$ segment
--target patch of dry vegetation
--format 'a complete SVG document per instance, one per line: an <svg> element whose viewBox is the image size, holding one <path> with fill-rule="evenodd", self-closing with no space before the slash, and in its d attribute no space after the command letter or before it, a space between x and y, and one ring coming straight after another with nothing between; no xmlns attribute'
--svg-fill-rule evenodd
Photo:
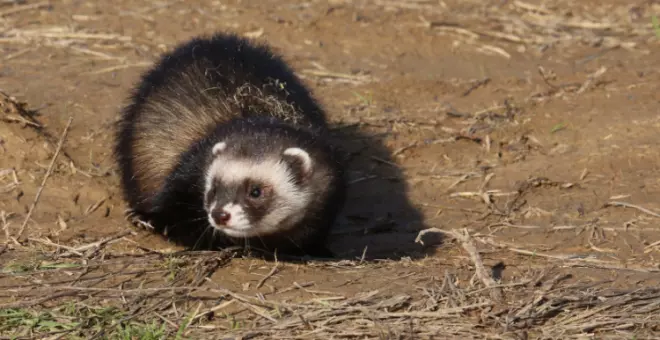
<svg viewBox="0 0 660 340"><path fill-rule="evenodd" d="M56 151L35 198L26 214L2 212L0 221L6 242L0 246L0 339L72 338L91 339L231 338L250 339L326 339L335 338L386 339L476 338L513 339L656 338L660 336L660 289L652 287L613 288L608 281L595 283L561 273L560 267L578 267L620 272L659 273L658 263L622 263L572 255L538 252L514 243L503 243L485 235L462 229L423 231L417 241L422 242L425 233L438 232L454 240L474 271L472 280L461 280L451 274L427 270L424 282L432 282L413 293L375 290L350 294L314 290L314 283L295 283L289 287L273 287L270 292L251 295L227 289L221 281L210 279L213 273L237 260L238 251L161 253L132 243L130 230L88 244L59 244L46 237L30 237L28 222L58 156L66 139L68 124L58 140L54 131L49 132L27 108L9 95L0 93L0 118L3 124L21 124L38 132ZM381 7L426 11L420 19L424 27L456 36L459 42L509 59L509 48L542 50L564 44L584 43L612 48L634 49L644 44L652 26L624 20L624 13L617 11L599 16L578 12L559 6L543 6L515 0L504 6L452 14L452 22L426 18L443 12L434 1L371 1ZM92 48L87 43L127 45L137 44L131 37L57 27L31 29L12 28L2 32L0 43L56 46L105 60L118 61L117 65L98 69L97 74L150 63L134 63ZM513 193L485 189L492 175L453 172L448 191L469 178L485 177L479 190L452 193L452 197L477 198L473 205L485 207L486 214L499 216L499 222L490 228L538 229L542 227L514 224L519 201L533 187L548 185L568 189L576 183L555 183L546 179L532 178ZM546 265L513 282L501 282L481 260L485 251L501 251L525 258L542 258ZM578 95L596 86L606 70L601 68L579 84L556 84L546 70L538 69L549 89L530 98L536 101L569 94ZM367 75L336 73L321 67L301 73L330 82L347 82L353 84L376 81ZM342 269L366 270L379 264L357 259L353 261L305 263L333 275L342 275ZM469 116L450 108L446 112L470 126L487 115L509 116L517 109L508 103ZM14 173L0 169L0 194L19 185ZM49 5L46 1L0 10L0 18ZM465 138L490 148L490 139L453 131L446 144ZM277 273L286 273L294 265L280 262L256 284L260 289ZM630 208L655 218L659 214L640 206L613 200L608 206ZM302 291L314 297L304 300L287 298L287 292ZM117 252L112 245L131 242L134 252ZM393 122L361 117L358 122L386 126ZM511 197L506 207L493 205L493 197ZM488 83L487 78L470 85L463 96ZM559 228L597 231L590 226L555 226ZM401 120L397 123L419 126L432 123ZM18 233L10 233L8 225L18 220ZM416 146L416 142L394 151L395 155ZM658 247L660 241L647 245L651 252ZM476 2L466 2L466 6L475 6ZM63 152L72 167L74 162ZM610 231L627 232L624 228Z"/></svg>
<svg viewBox="0 0 660 340"><path fill-rule="evenodd" d="M334 292L314 291L310 284L298 284L253 296L225 289L221 282L209 279L212 273L231 262L236 253L232 251L159 253L145 251L133 254L116 253L106 248L113 242L120 242L127 232L93 244L71 247L56 244L47 240L34 240L20 250L30 252L30 263L7 261L0 275L3 279L0 309L0 335L7 339L61 336L68 338L126 338L126 334L143 339L180 336L188 338L201 338L223 334L223 338L233 337L257 339L326 338L431 338L438 335L444 338L553 339L582 338L589 333L602 338L648 338L660 331L660 288L610 289L606 285L573 281L550 266L516 282L507 283L495 282L482 265L475 244L467 233L456 233L475 264L477 281L462 282L448 273L434 284L425 286L418 295L374 290L347 296ZM373 264L356 261L344 261L340 263L307 263L339 274L343 268L367 268ZM313 292L314 298L304 301L290 301L281 296L292 289ZM279 263L273 269L289 271L292 265ZM259 284L269 280L270 273Z"/></svg>

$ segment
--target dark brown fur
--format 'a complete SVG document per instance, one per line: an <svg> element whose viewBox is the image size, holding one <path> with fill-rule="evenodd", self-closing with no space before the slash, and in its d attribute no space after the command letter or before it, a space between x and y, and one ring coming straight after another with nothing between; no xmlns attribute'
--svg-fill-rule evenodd
<svg viewBox="0 0 660 340"><path fill-rule="evenodd" d="M219 34L209 38L196 38L180 46L166 55L142 77L119 121L115 149L124 195L133 213L176 241L192 247L207 248L258 240L233 240L221 237L218 241L203 242L209 225L202 219L204 193L201 189L204 171L208 167L210 148L222 138L241 140L247 145L247 152L258 152L279 139L281 144L304 145L327 173L322 180L323 184L315 189L319 192L311 206L312 212L298 228L295 235L276 235L267 240L259 240L264 248L295 253L318 253L337 212L344 203L343 173L333 149L326 140L327 126L324 112L281 58L274 55L267 47L257 45L236 36ZM267 138L250 138L264 132Z"/></svg>

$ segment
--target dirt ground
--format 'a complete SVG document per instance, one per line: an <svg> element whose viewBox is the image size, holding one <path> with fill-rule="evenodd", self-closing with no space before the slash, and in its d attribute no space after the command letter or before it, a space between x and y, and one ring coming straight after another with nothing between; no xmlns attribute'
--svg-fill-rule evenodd
<svg viewBox="0 0 660 340"><path fill-rule="evenodd" d="M0 96L0 264L0 338L67 338L158 339L162 338L275 339L552 339L585 338L647 339L660 337L660 185L660 138L660 27L654 27L651 16L660 14L659 1L345 0L295 2L290 0L98 1L8 1L0 1L0 90L9 97ZM351 157L349 200L329 243L341 258L337 261L275 262L224 252L187 252L126 222L111 154L112 126L136 79L159 55L185 39L218 31L232 31L268 43L291 64L326 108ZM60 153L55 151L71 116ZM420 230L439 229L419 237Z"/></svg>

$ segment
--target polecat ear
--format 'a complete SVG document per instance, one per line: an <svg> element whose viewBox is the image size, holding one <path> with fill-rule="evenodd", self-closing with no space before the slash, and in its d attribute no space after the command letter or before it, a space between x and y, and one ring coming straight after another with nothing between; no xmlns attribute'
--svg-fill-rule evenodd
<svg viewBox="0 0 660 340"><path fill-rule="evenodd" d="M283 156L295 169L299 171L300 179L307 177L312 171L313 166L313 162L308 152L300 148L296 147L292 147L283 151Z"/></svg>
<svg viewBox="0 0 660 340"><path fill-rule="evenodd" d="M227 146L226 142L219 142L215 144L212 149L212 155L215 156L216 156L225 150Z"/></svg>

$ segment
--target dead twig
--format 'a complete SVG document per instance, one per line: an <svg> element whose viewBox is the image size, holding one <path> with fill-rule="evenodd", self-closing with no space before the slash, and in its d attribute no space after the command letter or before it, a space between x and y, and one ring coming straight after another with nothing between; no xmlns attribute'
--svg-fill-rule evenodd
<svg viewBox="0 0 660 340"><path fill-rule="evenodd" d="M644 273L651 273L660 272L660 269L649 267L643 267L610 261L601 260L588 256L577 254L549 254L541 252L517 248L506 244L498 243L489 239L479 239L480 242L494 246L501 249L505 249L514 253L528 256L551 259L554 260L563 261L565 267L585 267L597 269L629 271Z"/></svg>
<svg viewBox="0 0 660 340"><path fill-rule="evenodd" d="M604 66L603 66L593 73L589 75L585 81L576 92L578 94L582 93L588 89L594 82L596 80L604 74L607 70L608 69Z"/></svg>
<svg viewBox="0 0 660 340"><path fill-rule="evenodd" d="M13 7L13 8L3 11L0 12L0 18L14 14L20 12L28 10L37 9L50 6L50 4L48 1L44 1L39 3L16 6Z"/></svg>
<svg viewBox="0 0 660 340"><path fill-rule="evenodd" d="M272 268L270 272L266 275L257 283L256 287L257 289L262 287L265 282L271 277L276 274L279 270L279 263L276 262L274 266Z"/></svg>
<svg viewBox="0 0 660 340"><path fill-rule="evenodd" d="M477 249L471 237L466 229L462 229L461 231L449 230L443 230L436 228L432 228L420 231L415 241L417 243L423 244L420 238L427 233L432 232L439 232L450 236L460 241L464 249L469 255L475 267L475 272L478 278L483 282L486 287L491 288L490 291L491 296L494 300L501 301L503 298L503 293L501 288L497 287L497 282L493 279L485 268L485 267Z"/></svg>
<svg viewBox="0 0 660 340"><path fill-rule="evenodd" d="M625 202L616 201L612 201L605 204L605 207L611 206L618 207L627 207L636 209L642 212L655 217L660 217L660 214L654 212L650 210L640 206Z"/></svg>
<svg viewBox="0 0 660 340"><path fill-rule="evenodd" d="M461 97L465 97L467 96L475 90L479 88L480 87L487 85L490 81L492 79L488 78L484 78L484 79L474 82L465 92L461 94Z"/></svg>
<svg viewBox="0 0 660 340"><path fill-rule="evenodd" d="M126 230L116 235L105 238L99 241L88 244L74 248L68 249L69 251L58 256L65 257L73 255L77 255L79 256L84 252L95 248L98 249L104 245L109 244L126 236L131 235L137 234L132 230Z"/></svg>
<svg viewBox="0 0 660 340"><path fill-rule="evenodd" d="M27 225L36 206L38 202L47 180L50 176L52 172L57 159L59 155L69 130L73 117L70 117L67 123L58 143L57 148L54 155L51 160L49 167L36 194L33 202L29 209L24 221L15 239L16 241L20 240L24 233L26 229Z"/></svg>

